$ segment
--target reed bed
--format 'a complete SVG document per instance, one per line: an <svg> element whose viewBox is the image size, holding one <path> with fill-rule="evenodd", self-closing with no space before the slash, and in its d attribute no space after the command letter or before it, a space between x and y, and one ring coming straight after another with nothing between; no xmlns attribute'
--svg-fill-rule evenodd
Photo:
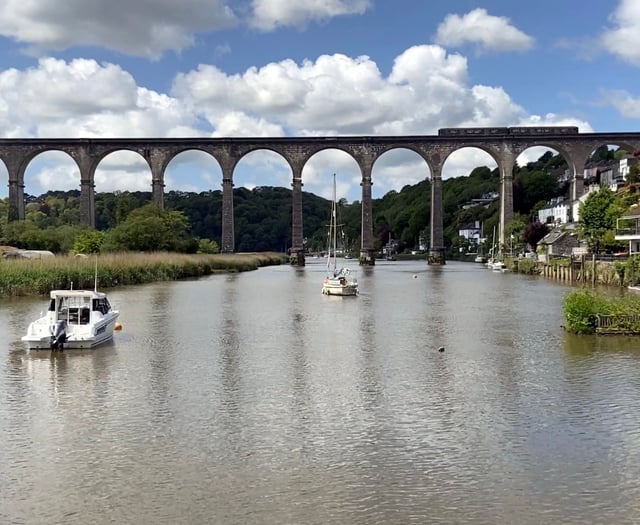
<svg viewBox="0 0 640 525"><path fill-rule="evenodd" d="M216 254L184 254L160 252L144 253L125 252L85 257L64 256L31 260L27 259L7 260L0 260L0 296L46 295L53 289L93 289L97 273L97 283L99 290L119 286L198 277L218 273L238 272L254 270L262 266L282 264L287 260L284 254L270 252L260 253Z"/></svg>

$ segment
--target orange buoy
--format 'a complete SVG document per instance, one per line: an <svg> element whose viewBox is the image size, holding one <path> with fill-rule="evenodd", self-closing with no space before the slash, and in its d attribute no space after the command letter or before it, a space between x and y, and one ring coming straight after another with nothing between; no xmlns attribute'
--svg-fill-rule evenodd
<svg viewBox="0 0 640 525"><path fill-rule="evenodd" d="M116 331L120 331L122 328L122 327L121 323L117 322L116 322L114 326L114 330Z"/></svg>

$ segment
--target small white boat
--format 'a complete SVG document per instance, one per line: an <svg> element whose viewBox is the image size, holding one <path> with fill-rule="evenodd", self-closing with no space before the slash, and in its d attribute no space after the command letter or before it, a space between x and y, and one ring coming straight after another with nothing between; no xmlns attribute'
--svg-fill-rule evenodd
<svg viewBox="0 0 640 525"><path fill-rule="evenodd" d="M334 173L333 178L333 196L328 237L327 274L323 281L322 292L323 295L343 296L356 296L358 293L358 286L357 279L353 276L348 268L337 268L337 214L336 191L336 182Z"/></svg>
<svg viewBox="0 0 640 525"><path fill-rule="evenodd" d="M324 295L347 296L354 296L358 294L358 286L356 278L350 278L350 270L347 268L341 268L333 275L327 275L323 282L322 292Z"/></svg>
<svg viewBox="0 0 640 525"><path fill-rule="evenodd" d="M488 268L489 268L494 271L506 271L507 268L504 262L500 261L489 261L487 264Z"/></svg>
<svg viewBox="0 0 640 525"><path fill-rule="evenodd" d="M501 259L501 254L498 249L498 246L496 240L496 230L495 226L493 232L494 246L490 250L490 256L486 262L486 267L494 271L498 271L503 272L507 271L506 265Z"/></svg>
<svg viewBox="0 0 640 525"><path fill-rule="evenodd" d="M26 335L21 338L32 349L38 349L91 348L103 343L112 339L113 333L116 328L119 312L112 309L105 293L96 291L78 290L52 290L50 294L49 310L39 318L30 323Z"/></svg>

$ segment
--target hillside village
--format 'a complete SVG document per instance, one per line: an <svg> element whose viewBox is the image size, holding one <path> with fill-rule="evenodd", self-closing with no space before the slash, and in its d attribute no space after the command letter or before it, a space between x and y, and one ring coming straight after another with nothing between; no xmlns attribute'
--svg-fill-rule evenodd
<svg viewBox="0 0 640 525"><path fill-rule="evenodd" d="M588 242L579 236L580 210L590 196L606 188L615 194L634 193L640 167L640 159L637 155L625 154L621 158L605 159L587 163L583 173L583 194L572 203L567 190L563 195L552 198L537 210L535 220L547 226L548 232L537 244L537 259L544 262L554 257L566 257L589 253ZM616 220L614 238L620 245L616 255L625 256L640 252L640 207L637 198ZM466 239L471 253L475 252L488 253L492 249L482 245L487 242L489 232L483 231L481 221L475 221L461 225L458 231L460 237ZM472 199L461 208L468 209L480 204L487 206L499 198L498 192L490 192L477 199ZM509 244L502 249L511 255L525 255L532 247L515 242L517 254ZM570 180L570 171L566 168L555 173L559 187L568 187Z"/></svg>

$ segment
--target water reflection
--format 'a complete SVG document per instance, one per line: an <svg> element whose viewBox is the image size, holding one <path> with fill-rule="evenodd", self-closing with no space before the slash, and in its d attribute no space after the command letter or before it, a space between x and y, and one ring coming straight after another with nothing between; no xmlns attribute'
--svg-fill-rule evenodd
<svg viewBox="0 0 640 525"><path fill-rule="evenodd" d="M564 330L563 335L563 342L565 353L571 357L586 357L592 354L602 352L627 354L628 358L640 359L640 345L637 337L622 335L590 335L574 334Z"/></svg>
<svg viewBox="0 0 640 525"><path fill-rule="evenodd" d="M8 342L0 374L0 523L102 523L106 521L156 523L514 523L631 523L640 518L640 430L640 362L635 338L578 338L560 329L561 301L567 288L543 280L490 272L478 266L453 263L434 269L421 263L385 263L358 270L361 297L344 299L321 296L320 286L325 264L310 261L306 268L272 267L253 272L114 290L112 301L120 307L124 331L116 334L113 344L92 352L28 353L19 342L25 322L41 305L29 300L4 303L0 309L0 335Z"/></svg>
<svg viewBox="0 0 640 525"><path fill-rule="evenodd" d="M242 380L242 367L240 342L237 332L236 320L238 316L236 309L236 296L235 285L238 275L226 276L221 290L222 300L219 335L218 339L220 376L221 386L219 392L221 400L220 411L220 424L223 431L220 435L225 438L227 447L233 450L237 448L239 438L242 433L241 401L240 396Z"/></svg>

